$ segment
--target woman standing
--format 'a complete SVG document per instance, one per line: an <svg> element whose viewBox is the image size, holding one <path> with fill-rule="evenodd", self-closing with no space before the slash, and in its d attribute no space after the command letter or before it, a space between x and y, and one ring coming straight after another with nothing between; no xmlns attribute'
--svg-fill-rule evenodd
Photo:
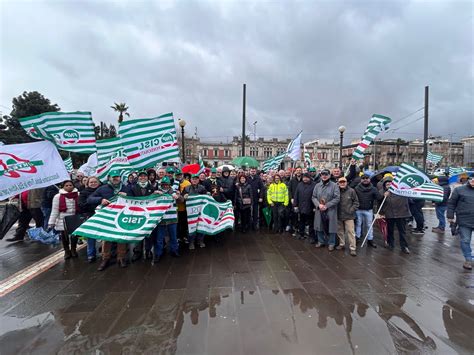
<svg viewBox="0 0 474 355"><path fill-rule="evenodd" d="M273 181L270 185L267 191L267 200L272 210L273 224L273 228L274 232L278 233L282 233L284 229L283 221L285 209L289 203L289 195L287 186L282 182L279 174L274 174Z"/></svg>
<svg viewBox="0 0 474 355"><path fill-rule="evenodd" d="M251 186L247 182L247 178L243 173L239 175L237 184L236 185L236 193L235 197L236 205L236 209L241 219L241 229L242 233L246 233L249 227L251 210L252 205L253 201L252 194L252 190Z"/></svg>
<svg viewBox="0 0 474 355"><path fill-rule="evenodd" d="M64 228L64 217L74 215L79 211L78 203L79 197L79 193L70 179L63 182L63 188L59 190L59 193L53 198L52 209L48 225L49 228L54 228L60 232L63 246L65 252L64 259L68 259L72 257L77 257L78 255L76 251L77 241L77 236L71 236L71 242L69 242L69 238Z"/></svg>
<svg viewBox="0 0 474 355"><path fill-rule="evenodd" d="M100 182L98 178L93 176L94 177L89 177L87 184L84 190L80 193L79 197L79 201L78 203L80 211L88 217L92 216L95 212L96 205L87 204L87 198L94 192L95 192L100 185ZM91 263L95 261L97 252L96 249L96 239L92 238L87 238L87 254L88 262Z"/></svg>

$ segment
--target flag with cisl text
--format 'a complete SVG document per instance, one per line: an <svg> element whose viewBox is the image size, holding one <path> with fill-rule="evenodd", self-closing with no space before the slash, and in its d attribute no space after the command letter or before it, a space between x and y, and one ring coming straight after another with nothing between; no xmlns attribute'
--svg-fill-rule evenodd
<svg viewBox="0 0 474 355"><path fill-rule="evenodd" d="M16 195L24 191L48 186L68 180L70 178L65 166L64 162L56 148L51 142L46 141L38 142L0 146L0 201Z"/></svg>
<svg viewBox="0 0 474 355"><path fill-rule="evenodd" d="M119 129L119 133L126 158L134 169L142 169L155 166L163 162L179 162L179 151L174 120L172 112L155 118L126 120L120 123Z"/></svg>
<svg viewBox="0 0 474 355"><path fill-rule="evenodd" d="M199 233L210 235L215 235L227 229L233 229L234 225L234 213L231 201L220 203L214 200L211 196L205 195L194 195L187 198L186 205L188 220L188 229L190 234Z"/></svg>
<svg viewBox="0 0 474 355"><path fill-rule="evenodd" d="M127 175L132 171L132 169L124 153L120 138L116 137L115 138L105 139L97 141L97 155L98 165L95 174L99 179L99 180L103 182L107 181L108 175L111 170L119 170L121 173L122 180L125 180Z"/></svg>
<svg viewBox="0 0 474 355"><path fill-rule="evenodd" d="M55 144L57 148L66 151L80 153L94 153L96 150L96 143L94 125L91 112L51 112L34 116L26 117L19 119L20 124L29 136L35 139L41 139L48 140Z"/></svg>
<svg viewBox="0 0 474 355"><path fill-rule="evenodd" d="M154 194L149 196L141 197L131 197L118 195L108 206L98 209L95 214L73 232L74 235L101 240L124 243L133 242L138 242L149 236L153 230L161 221L169 209L172 208L174 201L172 197L168 195L159 196Z"/></svg>

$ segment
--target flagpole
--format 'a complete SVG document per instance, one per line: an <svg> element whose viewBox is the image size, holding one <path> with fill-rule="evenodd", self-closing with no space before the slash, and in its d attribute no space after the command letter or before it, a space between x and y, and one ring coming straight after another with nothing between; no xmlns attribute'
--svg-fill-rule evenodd
<svg viewBox="0 0 474 355"><path fill-rule="evenodd" d="M376 220L376 218L374 218L369 228L363 241L361 245L361 247L362 249L364 245L368 236L368 235L373 228L373 226ZM379 214L383 206L387 196L384 196L384 199L382 201L376 214L377 215Z"/></svg>

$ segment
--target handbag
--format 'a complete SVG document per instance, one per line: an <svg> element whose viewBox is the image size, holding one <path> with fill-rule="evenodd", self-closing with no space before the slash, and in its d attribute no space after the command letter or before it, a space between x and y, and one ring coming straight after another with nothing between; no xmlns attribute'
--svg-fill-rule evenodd
<svg viewBox="0 0 474 355"><path fill-rule="evenodd" d="M242 188L240 186L239 189L240 196L242 200L242 204L245 205L251 205L252 201L251 198L243 198L242 192Z"/></svg>
<svg viewBox="0 0 474 355"><path fill-rule="evenodd" d="M78 215L73 215L64 217L64 224L65 230L68 235L70 235L83 223L87 220L89 216L86 214L76 214Z"/></svg>

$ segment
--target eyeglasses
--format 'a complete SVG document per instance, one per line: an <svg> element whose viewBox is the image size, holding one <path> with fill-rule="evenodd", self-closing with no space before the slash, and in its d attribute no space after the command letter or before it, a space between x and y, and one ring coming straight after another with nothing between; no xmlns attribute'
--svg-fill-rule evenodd
<svg viewBox="0 0 474 355"><path fill-rule="evenodd" d="M321 173L322 176L328 176L331 174L325 173Z"/></svg>

